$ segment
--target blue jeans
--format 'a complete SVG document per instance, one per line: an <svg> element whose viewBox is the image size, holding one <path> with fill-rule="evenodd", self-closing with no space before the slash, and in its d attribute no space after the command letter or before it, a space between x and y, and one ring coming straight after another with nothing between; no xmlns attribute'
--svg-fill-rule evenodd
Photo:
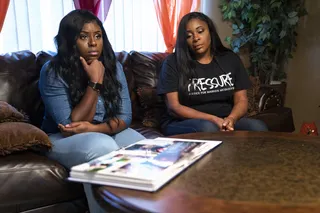
<svg viewBox="0 0 320 213"><path fill-rule="evenodd" d="M220 131L219 127L214 123L207 120L199 119L187 119L185 120L179 121L175 121L171 122L167 125L162 128L164 135L168 136L172 135L189 133L200 132L216 132ZM255 119L249 118L242 118L238 120L234 126L235 131L236 130L258 131L268 131L268 129L266 125L263 121Z"/></svg>
<svg viewBox="0 0 320 213"><path fill-rule="evenodd" d="M129 128L124 130L113 136L111 136L101 133L90 132L78 134L65 138L59 133L49 135L50 141L52 142L53 146L52 150L46 154L48 157L58 162L64 166L69 169L73 166L84 163L106 154L110 152L118 149L121 147L129 145L140 140L145 139L141 134ZM89 208L91 213L98 213L105 211L102 209L94 198L91 187L91 184L83 184L86 195L88 202Z"/></svg>

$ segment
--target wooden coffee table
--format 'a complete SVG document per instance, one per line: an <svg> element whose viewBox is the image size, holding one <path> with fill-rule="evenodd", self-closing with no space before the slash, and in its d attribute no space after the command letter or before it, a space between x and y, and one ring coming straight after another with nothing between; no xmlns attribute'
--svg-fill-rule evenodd
<svg viewBox="0 0 320 213"><path fill-rule="evenodd" d="M188 134L175 136L179 138L221 140L224 142L158 191L153 193L139 191L106 186L93 186L95 197L105 209L111 207L126 212L148 212L183 213L192 212L202 213L206 212L225 213L233 212L242 213L264 213L268 212L277 213L320 213L320 137L314 136L302 136L295 134L283 133L242 132L201 133Z"/></svg>

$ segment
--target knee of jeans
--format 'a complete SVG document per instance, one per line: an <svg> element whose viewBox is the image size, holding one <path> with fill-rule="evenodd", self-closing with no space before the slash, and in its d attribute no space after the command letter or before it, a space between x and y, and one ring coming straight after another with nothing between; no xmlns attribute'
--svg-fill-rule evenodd
<svg viewBox="0 0 320 213"><path fill-rule="evenodd" d="M117 144L113 138L108 135L99 133L91 133L91 134L86 137L88 137L87 139L89 142L88 148L86 152L86 160L89 161L99 157L107 154L119 148Z"/></svg>
<svg viewBox="0 0 320 213"><path fill-rule="evenodd" d="M196 127L198 132L215 132L219 131L219 127L214 123L210 121L205 120L201 120L203 121L199 122L199 125Z"/></svg>
<svg viewBox="0 0 320 213"><path fill-rule="evenodd" d="M263 121L259 120L254 120L256 121L252 122L251 129L253 131L268 131L268 127L267 126Z"/></svg>

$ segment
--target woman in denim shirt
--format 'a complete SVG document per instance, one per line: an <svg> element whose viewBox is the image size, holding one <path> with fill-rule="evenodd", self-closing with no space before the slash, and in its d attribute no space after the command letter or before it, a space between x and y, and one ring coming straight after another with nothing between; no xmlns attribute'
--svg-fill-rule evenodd
<svg viewBox="0 0 320 213"><path fill-rule="evenodd" d="M81 10L74 10L68 14L61 20L58 33L55 39L58 54L43 66L40 75L39 88L45 107L45 113L42 128L48 135L53 145L52 150L47 153L48 157L57 161L68 168L97 158L119 148L143 139L143 136L128 127L131 122L131 104L125 76L121 64L117 61L102 24L100 20L89 11ZM103 212L93 197L90 185L84 184L85 190L89 205L90 211L95 213Z"/></svg>

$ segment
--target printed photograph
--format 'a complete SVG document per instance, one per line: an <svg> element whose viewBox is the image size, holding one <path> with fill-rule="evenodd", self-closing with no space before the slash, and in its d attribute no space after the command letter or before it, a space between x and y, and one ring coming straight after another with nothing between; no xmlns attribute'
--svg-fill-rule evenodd
<svg viewBox="0 0 320 213"><path fill-rule="evenodd" d="M108 168L115 165L119 163L128 162L130 159L130 157L122 154L116 154L118 155L104 159L98 159L93 161L89 163L89 169L88 167L87 171L97 171Z"/></svg>
<svg viewBox="0 0 320 213"><path fill-rule="evenodd" d="M124 149L126 150L135 151L139 151L152 152L148 154L157 154L163 152L170 144L161 145L151 144L135 144L126 148Z"/></svg>
<svg viewBox="0 0 320 213"><path fill-rule="evenodd" d="M194 148L195 148L202 145L203 143L194 142L182 141L174 141L172 145L167 148L152 159L153 163L162 167L167 167L173 164L186 155L190 154Z"/></svg>
<svg viewBox="0 0 320 213"><path fill-rule="evenodd" d="M164 170L165 169L156 165L155 165L147 160L139 162L132 162L125 165L119 168L112 171L112 172L117 173L125 174L135 176L141 176L141 175L149 177L152 176L156 176L158 173L159 172Z"/></svg>

